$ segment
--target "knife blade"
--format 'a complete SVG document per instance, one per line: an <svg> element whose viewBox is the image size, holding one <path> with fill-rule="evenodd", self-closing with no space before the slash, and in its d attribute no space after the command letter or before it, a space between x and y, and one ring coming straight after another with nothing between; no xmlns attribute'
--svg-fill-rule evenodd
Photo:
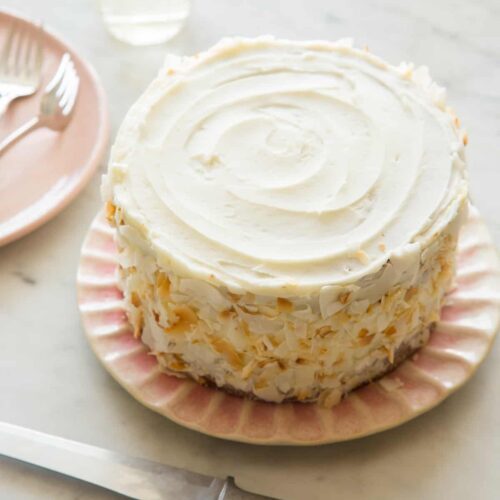
<svg viewBox="0 0 500 500"><path fill-rule="evenodd" d="M112 491L134 498L149 500L175 500L184 499L207 500L223 500L231 481L207 476L139 458L131 457L112 451L40 432L0 421L0 454L26 462L95 484Z"/></svg>

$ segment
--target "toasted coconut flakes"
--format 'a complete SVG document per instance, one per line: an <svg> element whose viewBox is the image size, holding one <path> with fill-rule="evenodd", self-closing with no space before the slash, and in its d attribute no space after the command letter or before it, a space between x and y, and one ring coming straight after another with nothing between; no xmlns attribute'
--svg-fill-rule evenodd
<svg viewBox="0 0 500 500"><path fill-rule="evenodd" d="M219 338L211 338L211 344L214 350L219 353L224 355L225 357L232 366L236 368L241 368L242 364L242 357L227 340Z"/></svg>
<svg viewBox="0 0 500 500"><path fill-rule="evenodd" d="M359 331L358 336L358 345L364 346L367 345L373 340L374 334L370 333L366 328L363 328Z"/></svg>
<svg viewBox="0 0 500 500"><path fill-rule="evenodd" d="M333 333L331 327L327 325L320 327L317 331L316 329L316 334L321 337L324 337L331 333Z"/></svg>
<svg viewBox="0 0 500 500"><path fill-rule="evenodd" d="M270 342L273 347L273 349L280 345L281 343L281 341L274 335L270 334L269 336L268 334L268 338Z"/></svg>
<svg viewBox="0 0 500 500"><path fill-rule="evenodd" d="M414 66L412 63L403 62L399 65L399 69L403 78L410 80L413 76Z"/></svg>
<svg viewBox="0 0 500 500"><path fill-rule="evenodd" d="M224 310L219 313L219 317L223 320L227 320L231 318L235 313L234 310L230 309L226 309L228 310Z"/></svg>
<svg viewBox="0 0 500 500"><path fill-rule="evenodd" d="M379 380L379 385L388 392L392 392L404 386L403 382L400 379L396 377L385 377Z"/></svg>
<svg viewBox="0 0 500 500"><path fill-rule="evenodd" d="M338 299L339 302L344 305L349 301L351 294L350 292L344 292L339 294Z"/></svg>
<svg viewBox="0 0 500 500"><path fill-rule="evenodd" d="M418 288L416 287L412 287L408 289L405 294L405 301L408 301L412 299L418 292Z"/></svg>
<svg viewBox="0 0 500 500"><path fill-rule="evenodd" d="M334 406L339 403L342 397L342 392L338 389L330 389L332 390L325 391L320 395L319 400L320 405L326 408L330 408Z"/></svg>
<svg viewBox="0 0 500 500"><path fill-rule="evenodd" d="M130 300L133 306L136 307L140 307L141 303L141 301L137 292L135 292L135 291L131 293L131 298Z"/></svg>
<svg viewBox="0 0 500 500"><path fill-rule="evenodd" d="M188 278L180 278L178 286L179 292L183 293L191 299L203 304L208 304L215 309L219 311L231 308L231 303L220 291L217 287L201 280Z"/></svg>
<svg viewBox="0 0 500 500"><path fill-rule="evenodd" d="M368 300L366 299L362 299L364 300L357 300L350 303L347 310L348 313L355 316L358 315L358 316L364 314L367 310L370 304Z"/></svg>
<svg viewBox="0 0 500 500"><path fill-rule="evenodd" d="M260 356L259 358L258 356L257 365L258 367L263 368L270 364L271 363L272 363L275 361L271 358L267 358L269 357Z"/></svg>
<svg viewBox="0 0 500 500"><path fill-rule="evenodd" d="M238 312L238 315L241 319L246 321L251 332L258 335L264 335L272 333L276 333L284 328L284 321L281 320L281 318L269 318L263 315L259 314L250 314L242 309L238 306L235 306Z"/></svg>
<svg viewBox="0 0 500 500"><path fill-rule="evenodd" d="M171 283L167 275L161 271L157 271L156 276L156 286L159 293L161 297L165 299L169 296L170 288Z"/></svg>
<svg viewBox="0 0 500 500"><path fill-rule="evenodd" d="M310 350L310 342L306 339L300 339L299 342L299 346L303 349Z"/></svg>
<svg viewBox="0 0 500 500"><path fill-rule="evenodd" d="M358 333L358 338L364 338L368 336L369 336L369 332L366 328L362 328Z"/></svg>
<svg viewBox="0 0 500 500"><path fill-rule="evenodd" d="M250 376L257 366L257 361L253 358L248 364L244 366L241 373L244 380L247 380Z"/></svg>
<svg viewBox="0 0 500 500"><path fill-rule="evenodd" d="M289 300L284 298L278 297L276 303L276 307L279 312L289 313L293 312L294 308L293 303Z"/></svg>
<svg viewBox="0 0 500 500"><path fill-rule="evenodd" d="M312 312L310 305L303 305L299 307L301 308L294 308L296 309L292 312L293 317L298 318L302 320L308 321L312 321L316 319L316 315Z"/></svg>
<svg viewBox="0 0 500 500"><path fill-rule="evenodd" d="M181 355L177 354L173 354L174 358L171 362L167 364L169 368L175 371L185 371L188 367L188 366L184 361Z"/></svg>
<svg viewBox="0 0 500 500"><path fill-rule="evenodd" d="M268 351L272 351L274 349L274 345L273 344L268 337L264 335L262 338L262 342L265 346Z"/></svg>
<svg viewBox="0 0 500 500"><path fill-rule="evenodd" d="M174 314L176 318L171 326L164 328L164 332L168 334L176 334L185 333L191 329L198 322L198 318L195 312L189 306L185 305L177 305L172 309L172 313Z"/></svg>
<svg viewBox="0 0 500 500"><path fill-rule="evenodd" d="M389 347L384 346L380 348L386 355L388 359L388 361L392 364L394 361L394 351L393 347L389 348Z"/></svg>
<svg viewBox="0 0 500 500"><path fill-rule="evenodd" d="M397 331L396 327L394 325L390 325L392 326L387 327L383 332L385 336L389 337L395 334Z"/></svg>
<svg viewBox="0 0 500 500"><path fill-rule="evenodd" d="M296 397L299 401L303 401L307 399L309 394L309 391L306 389L301 389L296 393Z"/></svg>
<svg viewBox="0 0 500 500"><path fill-rule="evenodd" d="M285 338L286 344L289 350L292 351L298 350L300 346L299 345L299 340L295 334L291 331L289 330L285 330Z"/></svg>
<svg viewBox="0 0 500 500"><path fill-rule="evenodd" d="M236 294L231 292L227 292L227 294L232 301L235 302L239 302L241 298L241 295Z"/></svg>
<svg viewBox="0 0 500 500"><path fill-rule="evenodd" d="M268 387L268 381L263 377L261 378L255 382L254 387L254 388L258 390L261 389Z"/></svg>
<svg viewBox="0 0 500 500"><path fill-rule="evenodd" d="M259 307L259 312L264 315L268 317L273 318L277 317L279 315L279 311L271 307L263 305L262 305L260 306Z"/></svg>
<svg viewBox="0 0 500 500"><path fill-rule="evenodd" d="M257 339L252 346L258 355L265 355L268 350L266 345L263 342L261 338Z"/></svg>
<svg viewBox="0 0 500 500"><path fill-rule="evenodd" d="M242 331L244 335L249 336L251 336L251 333L248 325L246 321L240 319L239 324Z"/></svg>
<svg viewBox="0 0 500 500"><path fill-rule="evenodd" d="M363 264L366 264L370 262L370 258L368 254L364 251L360 249L358 249L355 253L354 255L357 260Z"/></svg>
<svg viewBox="0 0 500 500"><path fill-rule="evenodd" d="M374 335L365 335L367 336L360 337L358 341L358 344L361 346L365 346L371 343L374 337Z"/></svg>
<svg viewBox="0 0 500 500"><path fill-rule="evenodd" d="M307 335L307 324L301 321L298 321L294 323L294 326L292 330L294 331L297 338L305 338Z"/></svg>
<svg viewBox="0 0 500 500"><path fill-rule="evenodd" d="M349 314L348 314L344 311L342 311L335 315L335 317L341 324L344 323L350 322L351 318Z"/></svg>
<svg viewBox="0 0 500 500"><path fill-rule="evenodd" d="M112 203L108 201L105 205L105 214L106 218L111 225L115 225L115 221L114 218L116 211L116 206Z"/></svg>
<svg viewBox="0 0 500 500"><path fill-rule="evenodd" d="M142 311L139 311L137 318L134 324L134 338L138 339L141 337L142 331L144 324Z"/></svg>
<svg viewBox="0 0 500 500"><path fill-rule="evenodd" d="M251 305L241 305L243 306L239 306L241 310L251 315L255 315L259 314L259 309L257 306Z"/></svg>
<svg viewBox="0 0 500 500"><path fill-rule="evenodd" d="M283 371L287 369L287 365L285 361L280 359L280 360L277 361L279 368Z"/></svg>
<svg viewBox="0 0 500 500"><path fill-rule="evenodd" d="M404 310L406 311L396 313L396 317L404 322L404 323L409 324L411 323L412 319L413 313L412 309L411 309Z"/></svg>
<svg viewBox="0 0 500 500"><path fill-rule="evenodd" d="M290 350L287 344L286 340L284 340L274 349L273 354L280 358L284 358L288 357Z"/></svg>

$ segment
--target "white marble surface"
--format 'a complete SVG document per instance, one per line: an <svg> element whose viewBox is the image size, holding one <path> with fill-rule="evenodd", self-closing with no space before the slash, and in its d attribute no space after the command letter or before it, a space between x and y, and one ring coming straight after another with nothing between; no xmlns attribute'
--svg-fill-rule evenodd
<svg viewBox="0 0 500 500"><path fill-rule="evenodd" d="M51 222L24 239L0 249L0 419L77 440L168 463L178 463L206 473L235 474L240 482L263 494L292 499L342 498L392 499L495 499L500 491L500 390L500 341L496 345L477 375L460 391L435 410L399 428L358 441L314 448L271 448L229 443L187 431L140 406L109 377L94 357L83 338L75 297L75 277L79 249L88 224L100 206L97 175L75 202ZM108 94L114 132L129 106L153 76L166 51L189 53L204 49L224 35L256 35L266 33L293 38L336 38L349 36L395 64L403 59L430 65L432 75L449 89L449 98L469 132L468 156L472 196L489 224L496 241L500 242L499 194L500 180L500 4L495 0L424 0L416 1L392 0L273 0L196 0L187 28L170 45L152 48L131 48L111 39L105 32L96 5L92 0L4 0L3 4L44 20L82 52L98 70ZM56 498L103 499L116 497L103 490L5 459L0 459L0 498Z"/></svg>

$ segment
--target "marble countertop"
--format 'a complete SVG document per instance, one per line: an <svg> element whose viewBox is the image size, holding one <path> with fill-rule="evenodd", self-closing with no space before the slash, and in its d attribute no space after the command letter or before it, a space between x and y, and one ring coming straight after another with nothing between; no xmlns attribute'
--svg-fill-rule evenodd
<svg viewBox="0 0 500 500"><path fill-rule="evenodd" d="M259 447L221 441L183 429L139 405L103 371L84 339L76 304L75 279L79 250L87 227L100 206L98 174L76 201L56 218L32 234L0 249L0 314L1 334L0 363L0 420L166 463L176 462L204 473L237 474L239 480L259 493L287 499L358 498L391 500L497 498L500 490L500 390L500 341L496 345L480 370L466 386L433 411L397 429L357 441L313 448L281 448ZM300 39L353 37L358 45L367 44L373 52L394 63L405 60L428 65L434 78L448 88L449 99L469 133L468 158L472 198L486 219L498 245L500 241L499 195L500 181L500 4L495 0L422 0L418 2L395 0L273 0L194 0L192 14L184 31L168 45L137 49L113 40L104 29L96 1L6 0L2 3L41 20L61 34L95 66L107 91L114 133L127 110L155 74L167 51L186 55L206 48L223 36L268 34ZM101 499L118 497L99 488L9 460L0 458L0 498L51 499L60 498Z"/></svg>

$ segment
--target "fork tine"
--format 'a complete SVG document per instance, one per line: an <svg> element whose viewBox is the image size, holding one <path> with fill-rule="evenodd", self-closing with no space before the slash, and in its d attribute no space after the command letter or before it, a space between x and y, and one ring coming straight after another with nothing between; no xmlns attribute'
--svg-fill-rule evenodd
<svg viewBox="0 0 500 500"><path fill-rule="evenodd" d="M26 38L27 40L25 44L24 55L24 64L20 65L23 68L25 77L31 77L31 62L33 58L33 54L35 45L35 40L33 35L28 34Z"/></svg>
<svg viewBox="0 0 500 500"><path fill-rule="evenodd" d="M74 79L73 73L69 70L64 81L59 90L58 101L61 108L65 108L64 107L68 99L68 95L71 90Z"/></svg>
<svg viewBox="0 0 500 500"><path fill-rule="evenodd" d="M63 107L63 112L65 115L69 115L72 111L74 107L76 99L78 94L79 84L80 80L78 76L76 76L75 80L74 80L70 95L69 96L68 101L64 108Z"/></svg>
<svg viewBox="0 0 500 500"><path fill-rule="evenodd" d="M37 41L34 62L34 68L33 70L38 83L40 81L41 71L43 56L43 24L39 22L38 26L37 37L36 35Z"/></svg>
<svg viewBox="0 0 500 500"><path fill-rule="evenodd" d="M41 22L36 22L36 32L30 34L29 50L26 51L25 63L26 77L34 81L38 84L40 79L42 59L43 39L43 27Z"/></svg>
<svg viewBox="0 0 500 500"><path fill-rule="evenodd" d="M77 76L75 66L68 53L63 56L64 61L60 65L53 80L54 85L51 85L51 92L57 99L58 105L61 110L65 110L67 103L72 99L70 99L74 86L74 81Z"/></svg>
<svg viewBox="0 0 500 500"><path fill-rule="evenodd" d="M61 80L60 84L57 89L56 88L55 94L59 100L62 96L63 96L64 92L68 85L69 80L71 73L72 66L72 62L73 61L69 60L67 65L66 65L62 80Z"/></svg>
<svg viewBox="0 0 500 500"><path fill-rule="evenodd" d="M60 107L63 111L66 110L67 105L70 103L72 95L73 95L74 91L75 84L75 80L72 79L72 80L68 86L64 95L61 99L59 103Z"/></svg>
<svg viewBox="0 0 500 500"><path fill-rule="evenodd" d="M70 57L68 53L65 53L63 56L54 76L47 86L45 90L46 93L54 92L58 88L61 83L61 81L65 74L67 64L70 60Z"/></svg>
<svg viewBox="0 0 500 500"><path fill-rule="evenodd" d="M22 69L21 56L26 37L25 31L26 30L22 27L17 30L17 32L13 41L14 46L12 50L14 54L14 58L12 62L11 67L13 69L14 75L18 76Z"/></svg>
<svg viewBox="0 0 500 500"><path fill-rule="evenodd" d="M16 28L17 22L13 20L10 25L10 29L6 39L4 45L2 52L1 61L1 65L5 73L8 71L10 51L12 46L13 39L16 32Z"/></svg>
<svg viewBox="0 0 500 500"><path fill-rule="evenodd" d="M79 85L80 80L75 68L73 67L71 82L66 91L64 106L62 104L63 114L68 115L72 112L78 93Z"/></svg>
<svg viewBox="0 0 500 500"><path fill-rule="evenodd" d="M61 109L65 107L73 90L75 82L78 78L76 70L73 62L71 60L71 64L68 67L67 76L64 87L62 90L61 95L59 102Z"/></svg>

